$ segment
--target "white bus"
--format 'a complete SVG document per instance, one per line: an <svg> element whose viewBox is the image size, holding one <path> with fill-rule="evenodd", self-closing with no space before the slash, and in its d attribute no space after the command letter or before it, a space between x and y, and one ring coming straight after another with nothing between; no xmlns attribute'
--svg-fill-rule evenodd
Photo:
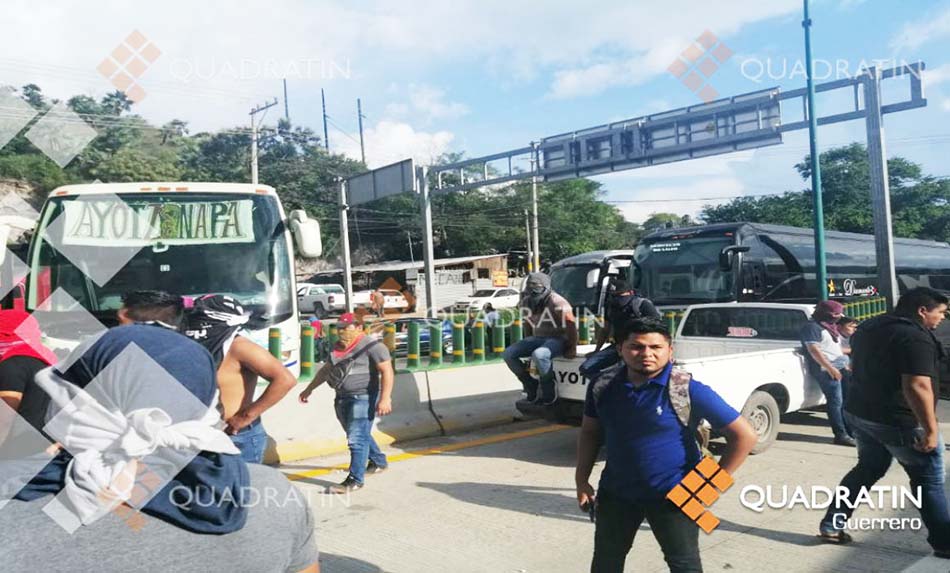
<svg viewBox="0 0 950 573"><path fill-rule="evenodd" d="M124 293L139 289L153 289L193 297L211 293L232 295L252 314L247 333L254 341L267 348L269 328L280 327L283 363L295 373L299 371L299 331L294 269L294 251L307 258L321 255L320 226L302 211L293 211L287 218L274 188L262 184L166 182L73 185L56 188L45 202L29 252L26 310L37 314L51 347L71 347L92 331L117 324L116 313Z"/></svg>

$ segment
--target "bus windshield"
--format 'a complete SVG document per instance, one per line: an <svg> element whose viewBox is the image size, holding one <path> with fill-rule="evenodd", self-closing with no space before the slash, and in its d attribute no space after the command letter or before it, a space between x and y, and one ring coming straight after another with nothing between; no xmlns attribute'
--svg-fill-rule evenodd
<svg viewBox="0 0 950 573"><path fill-rule="evenodd" d="M673 239L639 244L635 251L635 258L638 268L638 291L658 305L689 304L735 300L734 276L731 271L724 272L719 269L719 254L724 247L736 244L732 237L697 237L695 238Z"/></svg>
<svg viewBox="0 0 950 573"><path fill-rule="evenodd" d="M191 192L177 193L66 196L48 200L31 255L30 285L27 306L31 311L61 288L104 324L112 324L123 294L138 289L163 290L177 295L227 294L236 297L252 315L251 328L260 328L286 320L293 314L291 261L285 229L275 196Z"/></svg>
<svg viewBox="0 0 950 573"><path fill-rule="evenodd" d="M594 285L599 277L599 265L590 265L567 265L552 268L550 275L551 279L552 290L565 298L573 308L586 307L590 309L597 309L597 289L588 287L589 276L592 272Z"/></svg>

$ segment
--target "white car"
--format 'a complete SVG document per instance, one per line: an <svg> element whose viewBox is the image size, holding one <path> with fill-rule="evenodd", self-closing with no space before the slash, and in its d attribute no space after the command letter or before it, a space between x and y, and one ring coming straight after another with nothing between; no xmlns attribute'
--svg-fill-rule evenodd
<svg viewBox="0 0 950 573"><path fill-rule="evenodd" d="M331 314L343 313L345 306L345 292L342 286L337 284L316 284L300 283L297 290L298 298L298 308L300 312L311 312L320 319Z"/></svg>
<svg viewBox="0 0 950 573"><path fill-rule="evenodd" d="M473 295L461 298L452 305L453 312L466 312L483 310L488 303L495 309L512 308L519 306L520 294L516 289L504 287L498 288L483 289L476 291Z"/></svg>

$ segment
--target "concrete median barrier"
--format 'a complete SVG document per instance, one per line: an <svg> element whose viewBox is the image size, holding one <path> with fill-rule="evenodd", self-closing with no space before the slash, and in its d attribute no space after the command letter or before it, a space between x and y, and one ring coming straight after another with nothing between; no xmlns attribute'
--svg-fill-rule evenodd
<svg viewBox="0 0 950 573"><path fill-rule="evenodd" d="M482 365L426 371L432 407L446 433L508 422L521 417L514 406L521 394L521 384L511 373L505 364L496 362Z"/></svg>
<svg viewBox="0 0 950 573"><path fill-rule="evenodd" d="M483 365L397 373L393 395L393 413L376 421L373 435L381 445L510 422L521 416L513 406L520 394L521 385L502 362ZM311 396L307 405L299 403L297 396L306 385L301 384L264 415L263 420L269 439L265 463L287 462L340 452L347 449L346 437L336 418L333 404L335 395L329 387L319 387Z"/></svg>

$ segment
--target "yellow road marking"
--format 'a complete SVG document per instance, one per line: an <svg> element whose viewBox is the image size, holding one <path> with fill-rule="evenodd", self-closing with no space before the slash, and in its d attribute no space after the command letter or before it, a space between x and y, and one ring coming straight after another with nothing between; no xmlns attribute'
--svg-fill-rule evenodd
<svg viewBox="0 0 950 573"><path fill-rule="evenodd" d="M480 446L488 445L541 435L574 427L574 426L556 424L522 431L503 434L457 443L398 454L388 457L389 463L405 461L425 456L442 454ZM289 480L293 481L330 474L335 471L348 469L349 463L285 475Z"/></svg>

